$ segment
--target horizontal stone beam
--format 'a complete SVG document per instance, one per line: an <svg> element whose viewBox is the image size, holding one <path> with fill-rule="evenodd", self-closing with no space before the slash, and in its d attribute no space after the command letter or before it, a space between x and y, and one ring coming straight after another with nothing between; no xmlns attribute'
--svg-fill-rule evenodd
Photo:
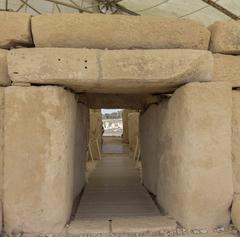
<svg viewBox="0 0 240 237"><path fill-rule="evenodd" d="M103 108L107 109L122 108L134 110L140 109L144 109L146 107L150 104L156 103L159 101L158 96L146 95L142 95L134 94L136 95L128 94L107 94L87 93L85 94L80 94L79 97L79 102L86 104L89 108L95 109L99 109Z"/></svg>
<svg viewBox="0 0 240 237"><path fill-rule="evenodd" d="M90 14L56 14L54 15L47 15L37 16L32 18L32 29L34 41L36 47L60 47L79 48L116 49L143 48L148 49L177 48L200 49L208 49L210 37L210 33L207 28L200 24L191 20L185 19L172 18L153 16L131 16Z"/></svg>
<svg viewBox="0 0 240 237"><path fill-rule="evenodd" d="M53 84L65 86L77 92L102 93L115 93L124 94L139 93L143 94L172 92L178 87L186 83L196 81L203 82L212 80L213 59L211 53L207 51L195 50L183 50L179 49L171 50L107 50L81 49L36 48L30 49L21 49L11 50L8 55L8 67L11 80L16 83L49 84Z"/></svg>
<svg viewBox="0 0 240 237"><path fill-rule="evenodd" d="M3 24L0 24L0 48L3 48L8 49L12 47L21 46L28 46L33 44L32 40L31 31L31 23L30 25L31 16L28 14L23 13L7 12L4 11L0 12L0 22Z"/></svg>

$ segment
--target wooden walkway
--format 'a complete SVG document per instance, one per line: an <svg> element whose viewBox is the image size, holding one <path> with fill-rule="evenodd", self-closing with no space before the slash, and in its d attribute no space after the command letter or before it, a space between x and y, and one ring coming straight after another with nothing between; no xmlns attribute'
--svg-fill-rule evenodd
<svg viewBox="0 0 240 237"><path fill-rule="evenodd" d="M138 172L135 167L135 162L128 157L127 146L122 143L120 138L106 138L103 147L103 155L102 160L98 162L97 167L90 176L89 182L87 185L80 203L75 219L88 219L97 218L110 219L114 217L159 216L160 214L157 207L145 189L141 184Z"/></svg>

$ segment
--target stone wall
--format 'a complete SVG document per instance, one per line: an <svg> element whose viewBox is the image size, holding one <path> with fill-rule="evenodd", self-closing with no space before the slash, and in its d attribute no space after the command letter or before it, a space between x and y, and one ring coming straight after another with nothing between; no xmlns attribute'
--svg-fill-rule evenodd
<svg viewBox="0 0 240 237"><path fill-rule="evenodd" d="M158 105L151 105L140 117L140 136L141 152L141 156L143 168L143 183L146 188L152 193L156 195L157 193L158 170L158 164L159 146L158 135L157 131L159 127L158 110Z"/></svg>
<svg viewBox="0 0 240 237"><path fill-rule="evenodd" d="M9 12L0 12L0 19L3 23L0 30L0 86L10 86L0 90L0 129L2 133L0 159L0 174L2 190L0 194L1 206L4 213L4 227L6 232L16 234L22 231L30 233L45 232L60 232L69 218L73 200L79 193L84 183L84 172L87 147L88 111L84 105L77 104L74 93L113 94L115 99L107 105L112 106L119 101L118 94L123 95L130 108L144 108L150 104L159 102L159 105L152 105L141 117L141 136L144 177L144 184L152 193L157 194L157 200L164 210L184 226L190 228L212 228L229 223L230 217L228 210L233 199L232 219L235 226L240 230L240 208L238 184L239 180L238 128L239 124L238 91L233 91L232 144L233 163L231 161L231 87L240 87L239 60L240 48L239 38L240 24L232 21L215 23L208 29L192 20L146 16L142 17L90 15L86 14L69 14L45 15L34 17L29 15ZM129 118L129 130L130 156L133 156L138 134L138 115L131 114ZM101 98L100 103L88 95L84 100L84 104L99 107L107 97ZM168 99L158 98L159 93L175 93ZM14 47L35 46L37 48L11 49ZM144 100L149 97L154 92L154 101ZM71 92L52 85L57 85L73 90ZM232 163L235 195L233 198ZM154 143L149 142L150 136L154 138ZM141 98L141 103L137 103L135 98Z"/></svg>
<svg viewBox="0 0 240 237"><path fill-rule="evenodd" d="M90 115L89 138L89 144L91 148L91 149L92 155L94 160L100 160L101 158L101 153L100 155L102 143L102 131L103 133L102 124L102 117L101 110L94 109L96 110L91 109L90 111ZM89 159L93 159L92 158L89 152Z"/></svg>
<svg viewBox="0 0 240 237"><path fill-rule="evenodd" d="M124 109L122 112L123 129L123 133L122 138L124 143L129 143L128 132L128 115L131 111L132 110Z"/></svg>
<svg viewBox="0 0 240 237"><path fill-rule="evenodd" d="M153 105L141 115L141 147L143 164L144 183L152 192L155 179L158 181L157 188L157 198L159 205L163 208L165 212L174 217L182 226L192 229L210 228L210 229L226 225L230 222L230 216L229 209L231 205L233 192L232 177L231 150L231 118L232 102L230 85L223 83L191 83L182 87L175 92L170 99L163 99L159 105ZM158 170L154 169L157 163L159 163ZM152 136L154 130L158 132Z"/></svg>
<svg viewBox="0 0 240 237"><path fill-rule="evenodd" d="M129 154L130 158L133 158L137 142L138 139L139 141L139 112L131 112L133 113L128 113L128 132L129 150Z"/></svg>
<svg viewBox="0 0 240 237"><path fill-rule="evenodd" d="M2 224L3 218L2 214L3 206L3 174L4 156L4 88L2 87L0 87L0 234L2 230Z"/></svg>
<svg viewBox="0 0 240 237"><path fill-rule="evenodd" d="M78 105L73 94L59 87L48 86L46 87L12 87L5 88L5 109L4 122L5 128L4 145L4 226L7 233L19 232L38 233L56 233L61 232L70 217L73 201L84 185L84 174L86 154L87 149L85 140L87 136L86 131L88 118L87 107Z"/></svg>

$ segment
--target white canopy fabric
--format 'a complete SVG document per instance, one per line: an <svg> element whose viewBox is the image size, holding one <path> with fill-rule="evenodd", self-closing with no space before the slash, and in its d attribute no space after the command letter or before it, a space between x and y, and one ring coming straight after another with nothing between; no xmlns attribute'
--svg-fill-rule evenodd
<svg viewBox="0 0 240 237"><path fill-rule="evenodd" d="M231 18L215 8L209 5L202 0L123 0L118 2L122 6L126 7L128 9L141 15L173 16L180 18L187 18L195 20L200 22L206 25L209 25L216 21L221 20L230 20ZM10 10L22 12L27 12L34 15L45 13L55 13L59 12L68 13L78 13L79 11L75 9L58 4L52 3L45 0L0 0L0 7L3 11L6 7ZM98 0L58 0L59 2L82 8L94 12L99 12L98 7ZM225 8L236 15L240 17L240 0L211 0L214 2ZM114 1L112 0L104 0L107 1Z"/></svg>

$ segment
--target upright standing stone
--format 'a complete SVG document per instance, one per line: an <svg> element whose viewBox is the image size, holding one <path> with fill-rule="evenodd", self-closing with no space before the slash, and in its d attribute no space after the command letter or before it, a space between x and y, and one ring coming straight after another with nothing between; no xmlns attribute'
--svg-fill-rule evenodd
<svg viewBox="0 0 240 237"><path fill-rule="evenodd" d="M240 195L240 91L235 89L232 93L232 104L233 102L232 109L232 159L233 171L234 191L235 193Z"/></svg>
<svg viewBox="0 0 240 237"><path fill-rule="evenodd" d="M76 118L74 121L75 131L74 152L75 150L74 161L74 198L78 197L82 190L85 184L85 179L87 156L88 152L89 132L89 111L88 107L83 104L79 103L78 102L77 109L77 113Z"/></svg>
<svg viewBox="0 0 240 237"><path fill-rule="evenodd" d="M5 86L10 85L10 81L11 82L8 74L8 70L7 57L7 52L9 51L0 49L0 86Z"/></svg>
<svg viewBox="0 0 240 237"><path fill-rule="evenodd" d="M128 131L129 149L129 154L130 158L133 158L137 142L138 140L139 142L139 114L138 112L128 113Z"/></svg>
<svg viewBox="0 0 240 237"><path fill-rule="evenodd" d="M12 12L2 11L0 13L0 22L3 24L0 24L0 48L3 48L8 49L12 47L21 46L28 46L33 44L32 41L31 31L30 20L31 16L29 14Z"/></svg>
<svg viewBox="0 0 240 237"><path fill-rule="evenodd" d="M66 47L73 48L122 49L142 48L140 49L175 48L202 49L207 50L209 45L210 33L203 25L188 19L183 19L154 16L138 16L116 15L86 14L51 14L33 17L32 22L32 27L34 42L37 47Z"/></svg>
<svg viewBox="0 0 240 237"><path fill-rule="evenodd" d="M234 195L233 202L232 206L231 215L233 223L238 230L240 231L240 147L239 149L240 143L240 91L238 90L233 90L232 95L232 104L233 102L232 109L232 161L233 173Z"/></svg>
<svg viewBox="0 0 240 237"><path fill-rule="evenodd" d="M87 107L78 105L73 94L59 87L51 86L44 87L7 87L5 90L5 113L4 118L5 124L4 144L5 142L4 155L4 221L5 231L9 234L13 232L42 233L60 233L63 229L70 217L73 201L77 193L81 187L75 187L83 184L84 180L77 180L79 176L75 174L76 170L83 172L84 168L80 167L84 162L78 159L86 160L83 156L84 151L83 142L83 134L80 127L85 125L88 118L78 120L82 116L86 116ZM83 122L84 119L86 121L81 126L76 124Z"/></svg>
<svg viewBox="0 0 240 237"><path fill-rule="evenodd" d="M4 88L0 87L0 236L2 231L2 227L3 213L2 214L3 207L3 166L4 160L3 162L4 156Z"/></svg>
<svg viewBox="0 0 240 237"><path fill-rule="evenodd" d="M124 109L122 113L123 128L123 132L122 139L124 143L129 143L128 130L128 114L133 110Z"/></svg>
<svg viewBox="0 0 240 237"><path fill-rule="evenodd" d="M90 110L90 118L89 137L89 145L90 145L89 149L91 149L92 157L95 160L99 160L101 155L102 137L103 128L102 121L102 117L101 110L97 109L93 110L94 109ZM89 158L91 158L90 156Z"/></svg>
<svg viewBox="0 0 240 237"><path fill-rule="evenodd" d="M159 126L158 123L158 106L156 105L151 105L148 109L141 114L140 119L140 134L141 152L141 156L143 168L143 182L146 188L152 193L156 195L157 193L158 170L158 162L159 156L158 143L158 134L157 130Z"/></svg>
<svg viewBox="0 0 240 237"><path fill-rule="evenodd" d="M231 213L232 221L235 227L240 231L240 194L238 193L239 194L235 194L233 200L232 208Z"/></svg>
<svg viewBox="0 0 240 237"><path fill-rule="evenodd" d="M172 216L183 226L189 228L215 228L221 225L227 225L230 221L230 217L229 208L231 204L233 196L232 171L231 156L231 130L232 94L230 84L222 83L190 83L177 90L169 100L160 103L159 108L159 128L158 132L159 140L159 174L157 200L167 213Z"/></svg>

